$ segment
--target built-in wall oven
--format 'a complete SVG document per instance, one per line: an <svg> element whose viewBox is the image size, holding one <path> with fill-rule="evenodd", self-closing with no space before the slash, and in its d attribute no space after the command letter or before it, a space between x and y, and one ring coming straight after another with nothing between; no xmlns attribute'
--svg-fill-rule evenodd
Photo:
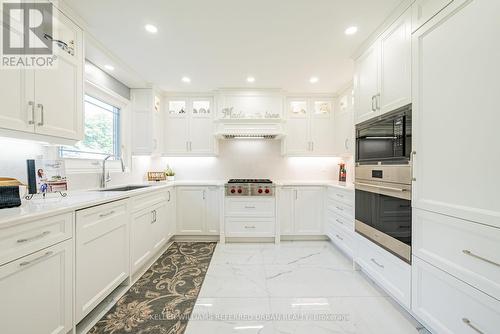
<svg viewBox="0 0 500 334"><path fill-rule="evenodd" d="M357 233L377 244L407 262L411 264L411 237L412 227L411 204L412 170L411 159L411 108L407 107L372 121L361 124L356 127L357 140L356 151L355 186L355 229Z"/></svg>

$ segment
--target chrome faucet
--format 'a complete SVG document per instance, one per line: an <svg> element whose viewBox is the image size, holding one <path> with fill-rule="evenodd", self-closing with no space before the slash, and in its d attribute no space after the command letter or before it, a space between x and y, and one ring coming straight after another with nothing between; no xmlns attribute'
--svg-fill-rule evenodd
<svg viewBox="0 0 500 334"><path fill-rule="evenodd" d="M121 156L113 155L109 155L105 157L102 164L102 168L101 185L100 183L101 188L106 188L106 184L111 181L111 179L108 172L107 177L106 174L106 163L108 159L112 157L119 158L121 163L122 172L125 172L125 166L123 160Z"/></svg>

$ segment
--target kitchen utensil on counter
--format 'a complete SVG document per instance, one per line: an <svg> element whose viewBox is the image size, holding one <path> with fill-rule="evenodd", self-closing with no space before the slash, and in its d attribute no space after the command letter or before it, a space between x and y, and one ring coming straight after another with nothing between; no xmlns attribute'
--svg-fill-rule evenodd
<svg viewBox="0 0 500 334"><path fill-rule="evenodd" d="M1 177L0 180L0 209L7 208L17 207L21 205L21 201L20 196L19 187L22 183L16 179L12 178L5 178Z"/></svg>

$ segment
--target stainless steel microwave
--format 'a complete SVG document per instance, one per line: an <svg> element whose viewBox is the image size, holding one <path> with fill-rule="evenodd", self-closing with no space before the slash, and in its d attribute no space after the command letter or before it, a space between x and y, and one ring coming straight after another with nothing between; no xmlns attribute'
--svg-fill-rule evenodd
<svg viewBox="0 0 500 334"><path fill-rule="evenodd" d="M355 161L359 164L375 164L379 163L394 164L405 164L409 163L412 146L411 140L412 134L412 113L411 104L404 107L384 115L357 125L356 128L356 152Z"/></svg>

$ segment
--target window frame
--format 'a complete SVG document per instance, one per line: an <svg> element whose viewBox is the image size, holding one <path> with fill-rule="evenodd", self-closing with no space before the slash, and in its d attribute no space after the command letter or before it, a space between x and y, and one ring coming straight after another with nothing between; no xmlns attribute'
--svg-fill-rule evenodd
<svg viewBox="0 0 500 334"><path fill-rule="evenodd" d="M128 138L126 128L129 124L128 117L128 111L131 101L106 88L86 80L84 95L88 95L103 102L114 106L120 109L119 122L117 129L118 143L114 143L120 147L118 151L122 157L127 171L130 171L131 157L128 149L130 138ZM102 168L102 162L104 158L100 159L66 158L61 156L61 151L59 146L57 149L57 156L61 159L65 160L66 170L66 174L95 173L100 173ZM121 163L117 160L110 160L107 165L110 172L121 172Z"/></svg>

